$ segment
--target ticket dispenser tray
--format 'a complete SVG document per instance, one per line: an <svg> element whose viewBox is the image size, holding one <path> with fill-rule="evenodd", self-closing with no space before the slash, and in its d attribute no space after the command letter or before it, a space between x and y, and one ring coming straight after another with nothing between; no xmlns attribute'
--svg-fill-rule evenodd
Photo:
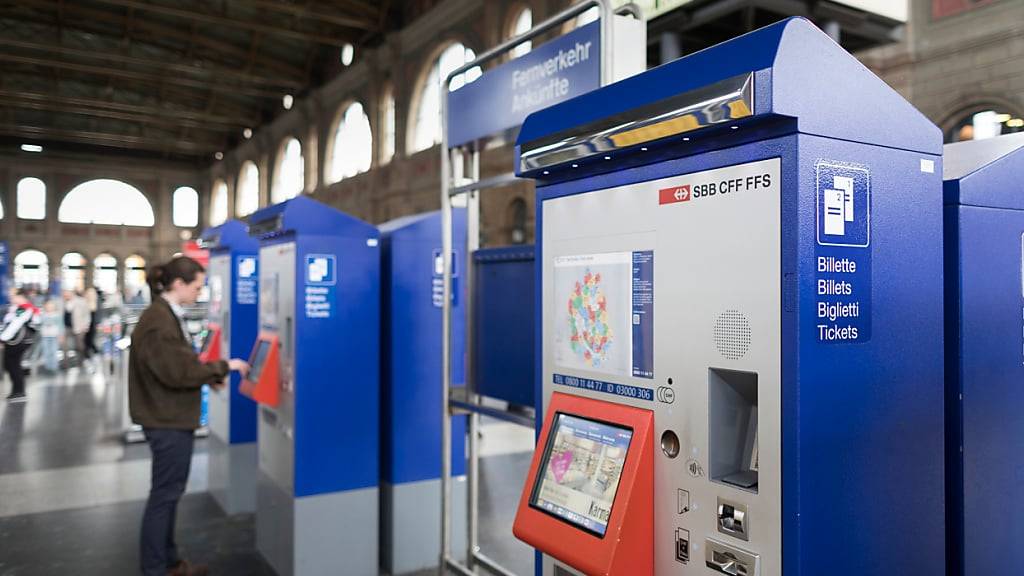
<svg viewBox="0 0 1024 576"><path fill-rule="evenodd" d="M596 575L653 575L653 413L648 410L555 392L551 398L512 529L516 537L581 572Z"/></svg>
<svg viewBox="0 0 1024 576"><path fill-rule="evenodd" d="M277 335L263 333L259 336L255 344L249 360L250 370L246 378L242 380L240 387L241 393L259 403L271 407L276 407L279 402L280 391L279 368L279 344Z"/></svg>

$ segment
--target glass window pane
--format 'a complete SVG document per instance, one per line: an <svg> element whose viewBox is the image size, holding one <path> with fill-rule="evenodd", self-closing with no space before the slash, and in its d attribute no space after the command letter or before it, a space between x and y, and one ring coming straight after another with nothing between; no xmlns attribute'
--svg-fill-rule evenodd
<svg viewBox="0 0 1024 576"><path fill-rule="evenodd" d="M17 185L17 216L22 219L37 220L45 219L46 205L46 186L41 179L31 177L20 179Z"/></svg>
<svg viewBox="0 0 1024 576"><path fill-rule="evenodd" d="M49 264L47 256L43 252L36 250L25 250L14 257L13 281L16 287L30 286L45 290L49 282Z"/></svg>
<svg viewBox="0 0 1024 576"><path fill-rule="evenodd" d="M222 180L217 180L214 184L212 191L211 200L209 222L211 226L219 225L225 222L228 218L228 193L227 184Z"/></svg>
<svg viewBox="0 0 1024 576"><path fill-rule="evenodd" d="M173 204L172 210L173 222L175 226L182 227L198 227L199 196L197 191L190 187L180 187L174 192L172 200Z"/></svg>
<svg viewBox="0 0 1024 576"><path fill-rule="evenodd" d="M243 166L240 172L238 182L236 188L236 214L240 217L246 216L256 211L259 207L259 171L256 165L251 161L247 161Z"/></svg>
<svg viewBox="0 0 1024 576"><path fill-rule="evenodd" d="M272 203L278 203L296 196L301 193L304 188L304 161L301 144L296 138L289 138L283 145L279 153L272 190Z"/></svg>
<svg viewBox="0 0 1024 576"><path fill-rule="evenodd" d="M333 141L332 155L329 167L329 182L333 183L369 170L372 160L372 133L368 117L361 103L355 102L348 106L338 122Z"/></svg>
<svg viewBox="0 0 1024 576"><path fill-rule="evenodd" d="M78 185L67 194L58 209L58 221L68 223L74 223L139 226L152 227L155 221L152 206L144 194L136 188L119 180L97 179Z"/></svg>

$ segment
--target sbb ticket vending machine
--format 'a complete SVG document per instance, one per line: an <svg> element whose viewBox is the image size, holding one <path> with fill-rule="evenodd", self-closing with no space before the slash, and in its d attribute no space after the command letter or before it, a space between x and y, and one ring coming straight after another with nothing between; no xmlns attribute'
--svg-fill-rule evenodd
<svg viewBox="0 0 1024 576"><path fill-rule="evenodd" d="M944 573L941 131L807 20L789 19L529 116L518 137L516 161L519 174L538 180L539 379L543 387L539 441L514 524L515 534L544 553L542 573L776 576Z"/></svg>
<svg viewBox="0 0 1024 576"><path fill-rule="evenodd" d="M1019 444L1024 433L1024 279L1024 189L1021 184L1024 173L1024 133L990 139L946 145L944 157L945 199L946 300L947 470L950 576L975 576L1013 572L1024 563L1024 461Z"/></svg>
<svg viewBox="0 0 1024 576"><path fill-rule="evenodd" d="M202 361L245 357L252 346L257 332L258 270L258 242L249 236L247 226L240 221L233 220L206 230L201 235L201 245L210 252L207 283L210 291L209 322L200 353ZM226 387L210 390L208 403L210 436L209 445L209 485L211 494L227 514L234 514L255 511L256 484L254 471L257 465L256 426L257 405L241 393L239 374L232 373Z"/></svg>
<svg viewBox="0 0 1024 576"><path fill-rule="evenodd" d="M257 548L279 575L377 574L378 550L380 253L376 228L303 196L253 213L249 233L260 240L259 335L250 357L251 369L242 389L260 403L258 422L258 481L256 523Z"/></svg>

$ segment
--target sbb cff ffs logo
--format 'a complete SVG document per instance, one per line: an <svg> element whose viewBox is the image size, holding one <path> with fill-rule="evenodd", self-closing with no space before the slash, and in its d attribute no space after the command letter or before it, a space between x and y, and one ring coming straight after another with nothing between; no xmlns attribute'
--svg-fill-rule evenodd
<svg viewBox="0 0 1024 576"><path fill-rule="evenodd" d="M679 186L659 190L659 204L666 204L689 201L691 197L691 188L689 184L685 185Z"/></svg>
<svg viewBox="0 0 1024 576"><path fill-rule="evenodd" d="M754 190L771 187L771 175L767 173L750 175L745 177L725 179L717 182L708 182L691 185L687 184L659 190L659 205L690 201L695 198L703 198L735 192Z"/></svg>

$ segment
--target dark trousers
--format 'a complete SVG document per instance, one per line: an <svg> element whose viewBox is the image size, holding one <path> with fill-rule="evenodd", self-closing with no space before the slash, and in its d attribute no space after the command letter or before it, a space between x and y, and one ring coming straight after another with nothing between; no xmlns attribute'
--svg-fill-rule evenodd
<svg viewBox="0 0 1024 576"><path fill-rule="evenodd" d="M11 395L20 395L25 393L25 372L21 365L23 356L28 349L30 345L23 343L15 345L8 345L4 346L3 359L3 365L4 369L10 376L12 383Z"/></svg>
<svg viewBox="0 0 1024 576"><path fill-rule="evenodd" d="M185 490L189 474L194 440L193 431L189 430L145 428L144 431L152 453L152 465L151 488L142 522L140 555L142 572L145 576L165 576L168 569L180 560L175 542L176 509L179 501Z"/></svg>

